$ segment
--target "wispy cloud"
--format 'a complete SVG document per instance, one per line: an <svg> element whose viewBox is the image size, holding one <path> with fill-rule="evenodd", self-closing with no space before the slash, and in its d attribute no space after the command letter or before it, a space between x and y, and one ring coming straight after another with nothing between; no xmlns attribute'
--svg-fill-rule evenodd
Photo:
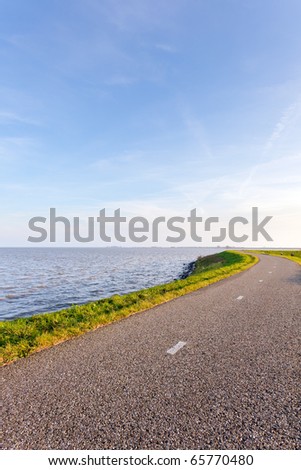
<svg viewBox="0 0 301 470"><path fill-rule="evenodd" d="M127 86L132 85L138 81L138 79L136 78L124 75L115 75L108 79L107 79L104 81L105 85L114 86Z"/></svg>
<svg viewBox="0 0 301 470"><path fill-rule="evenodd" d="M36 140L29 137L25 137L0 137L0 160L7 162L12 162L10 161L18 160L23 157L30 154L33 148L36 147Z"/></svg>
<svg viewBox="0 0 301 470"><path fill-rule="evenodd" d="M168 44L160 43L161 44L156 44L155 47L160 50L164 52L173 54L177 52L176 48Z"/></svg>
<svg viewBox="0 0 301 470"><path fill-rule="evenodd" d="M205 160L205 158L212 159L213 155L208 139L206 135L205 127L201 119L195 117L190 114L186 114L184 118L184 123L186 128L188 132L195 142L197 146L197 150L200 156Z"/></svg>
<svg viewBox="0 0 301 470"><path fill-rule="evenodd" d="M131 164L140 160L143 155L143 152L125 152L123 154L111 157L101 158L97 160L91 164L91 168L103 171L106 170L108 171L121 166Z"/></svg>
<svg viewBox="0 0 301 470"><path fill-rule="evenodd" d="M276 124L272 133L268 139L265 145L264 150L265 153L272 149L276 143L290 126L292 126L295 122L301 115L301 99L299 99L284 110L279 120Z"/></svg>
<svg viewBox="0 0 301 470"><path fill-rule="evenodd" d="M163 0L159 3L151 0L128 0L125 2L121 2L118 0L112 0L100 2L97 0L84 0L84 4L95 13L106 17L108 22L115 26L120 32L131 32L153 30L155 28L167 27L172 24L172 19L174 16L184 5L181 0L173 0L172 9L169 0Z"/></svg>
<svg viewBox="0 0 301 470"><path fill-rule="evenodd" d="M206 208L205 210L213 213L221 210L227 213L233 211L242 211L247 208L257 205L265 209L284 213L289 210L297 211L298 207L301 215L301 208L300 204L301 196L301 154L297 154L260 163L254 166L249 167L243 170L239 169L230 173L226 173L220 177L210 178L205 177L196 182L193 180L184 184L177 184L169 191L177 196L176 200L184 200L192 202ZM293 172L290 170L294 168Z"/></svg>
<svg viewBox="0 0 301 470"><path fill-rule="evenodd" d="M39 121L23 116L13 112L5 111L1 111L0 109L0 123L8 124L11 123L19 123L31 125L36 126L40 126L41 124Z"/></svg>
<svg viewBox="0 0 301 470"><path fill-rule="evenodd" d="M31 191L32 189L32 188L26 185L18 183L0 183L0 189L7 191L11 191L13 192L17 191L21 191L23 192L30 189Z"/></svg>

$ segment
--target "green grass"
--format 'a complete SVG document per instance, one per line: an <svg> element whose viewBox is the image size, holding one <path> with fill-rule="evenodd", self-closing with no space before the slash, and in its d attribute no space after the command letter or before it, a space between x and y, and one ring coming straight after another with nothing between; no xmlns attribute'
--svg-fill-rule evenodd
<svg viewBox="0 0 301 470"><path fill-rule="evenodd" d="M279 257L286 258L295 262L300 265L301 265L301 250L251 250L247 250L253 253L270 255Z"/></svg>
<svg viewBox="0 0 301 470"><path fill-rule="evenodd" d="M221 253L198 259L193 272L190 276L182 280L177 280L170 283L157 286L120 296L116 295L80 306L75 305L69 308L56 312L35 315L31 317L0 322L0 334L1 364L5 364L76 336L88 331L150 308L208 285L247 269L259 261L256 257L249 254L232 251L226 251Z"/></svg>

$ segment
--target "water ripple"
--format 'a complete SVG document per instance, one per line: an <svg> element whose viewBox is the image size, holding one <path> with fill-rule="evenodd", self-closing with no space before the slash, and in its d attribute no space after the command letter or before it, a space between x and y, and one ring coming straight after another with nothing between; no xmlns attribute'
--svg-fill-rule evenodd
<svg viewBox="0 0 301 470"><path fill-rule="evenodd" d="M115 294L120 294L168 282L180 277L186 266L200 255L205 255L220 251L219 249L192 248L79 248L0 248L0 319L9 319L30 316L34 314L58 310L77 303L82 304L88 301L92 301Z"/></svg>

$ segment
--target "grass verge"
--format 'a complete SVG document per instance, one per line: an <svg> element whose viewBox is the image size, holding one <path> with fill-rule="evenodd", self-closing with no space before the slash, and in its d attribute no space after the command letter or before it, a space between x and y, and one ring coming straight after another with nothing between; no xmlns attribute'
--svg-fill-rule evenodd
<svg viewBox="0 0 301 470"><path fill-rule="evenodd" d="M233 251L226 251L221 253L197 259L193 272L185 279L179 280L120 296L116 295L80 306L76 305L56 312L35 315L31 317L0 322L0 334L1 364L3 365L76 336L104 325L150 308L208 285L247 269L254 265L258 260L254 255Z"/></svg>
<svg viewBox="0 0 301 470"><path fill-rule="evenodd" d="M252 253L261 254L263 254L285 258L295 262L300 265L301 265L301 250L247 250Z"/></svg>

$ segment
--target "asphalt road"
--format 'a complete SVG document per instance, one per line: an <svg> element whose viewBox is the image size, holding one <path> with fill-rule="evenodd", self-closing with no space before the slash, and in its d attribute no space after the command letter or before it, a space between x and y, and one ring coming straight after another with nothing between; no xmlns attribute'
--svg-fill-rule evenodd
<svg viewBox="0 0 301 470"><path fill-rule="evenodd" d="M64 343L2 368L4 405L4 449L300 449L300 354L301 294L301 269L296 263L280 258L261 256L261 262L246 272L129 318Z"/></svg>

